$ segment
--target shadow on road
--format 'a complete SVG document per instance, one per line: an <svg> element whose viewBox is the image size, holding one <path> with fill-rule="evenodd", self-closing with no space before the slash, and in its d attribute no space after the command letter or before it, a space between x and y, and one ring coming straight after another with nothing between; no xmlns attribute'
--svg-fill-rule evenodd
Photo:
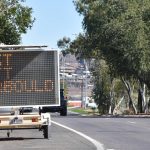
<svg viewBox="0 0 150 150"><path fill-rule="evenodd" d="M15 141L20 140L32 140L37 139L35 140L40 139L45 139L43 138L30 138L16 137L11 137L7 138L0 138L0 142L5 141L13 141L17 140Z"/></svg>

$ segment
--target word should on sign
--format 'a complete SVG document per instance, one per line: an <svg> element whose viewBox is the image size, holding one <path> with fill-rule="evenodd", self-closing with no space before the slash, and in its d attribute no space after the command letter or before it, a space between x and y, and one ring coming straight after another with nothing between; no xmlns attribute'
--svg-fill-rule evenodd
<svg viewBox="0 0 150 150"><path fill-rule="evenodd" d="M32 92L32 93L36 92L40 93L38 92L52 92L54 89L54 83L50 80L43 80L43 82L39 85L37 80L28 81L26 80L20 80L14 81L8 80L6 81L0 82L0 92L1 94L4 93L2 94L7 93L28 93Z"/></svg>

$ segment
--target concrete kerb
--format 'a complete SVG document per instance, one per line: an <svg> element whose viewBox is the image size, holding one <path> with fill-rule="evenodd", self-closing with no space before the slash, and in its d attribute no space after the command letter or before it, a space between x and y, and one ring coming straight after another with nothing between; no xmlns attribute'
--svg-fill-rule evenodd
<svg viewBox="0 0 150 150"><path fill-rule="evenodd" d="M86 117L99 118L150 118L150 115L83 115L81 114L82 117Z"/></svg>
<svg viewBox="0 0 150 150"><path fill-rule="evenodd" d="M69 113L73 115L77 115L83 117L99 118L150 118L150 114L143 114L141 115L142 114L132 115L114 115L108 114L104 115L92 114L81 114L77 112L72 112L74 111L69 110Z"/></svg>

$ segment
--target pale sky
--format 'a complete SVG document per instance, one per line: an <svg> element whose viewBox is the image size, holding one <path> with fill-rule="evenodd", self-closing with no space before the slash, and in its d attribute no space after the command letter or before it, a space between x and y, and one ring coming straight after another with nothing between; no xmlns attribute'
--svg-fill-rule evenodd
<svg viewBox="0 0 150 150"><path fill-rule="evenodd" d="M57 41L65 36L74 39L77 34L81 32L82 32L82 17L78 14L72 1L73 0L26 0L25 4L33 8L33 15L36 19L31 30L29 30L26 34L22 36L22 44L25 45L47 45L51 48L57 48Z"/></svg>

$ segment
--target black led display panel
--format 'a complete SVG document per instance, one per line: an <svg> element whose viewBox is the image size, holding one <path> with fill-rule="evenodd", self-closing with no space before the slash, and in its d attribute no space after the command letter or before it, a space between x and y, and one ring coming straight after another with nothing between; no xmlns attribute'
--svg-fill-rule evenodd
<svg viewBox="0 0 150 150"><path fill-rule="evenodd" d="M12 51L13 50L9 51L0 51L0 106L32 106L30 105L44 106L59 105L59 98L58 67L58 58L57 51L27 51L21 50L23 51L16 51L18 50Z"/></svg>

